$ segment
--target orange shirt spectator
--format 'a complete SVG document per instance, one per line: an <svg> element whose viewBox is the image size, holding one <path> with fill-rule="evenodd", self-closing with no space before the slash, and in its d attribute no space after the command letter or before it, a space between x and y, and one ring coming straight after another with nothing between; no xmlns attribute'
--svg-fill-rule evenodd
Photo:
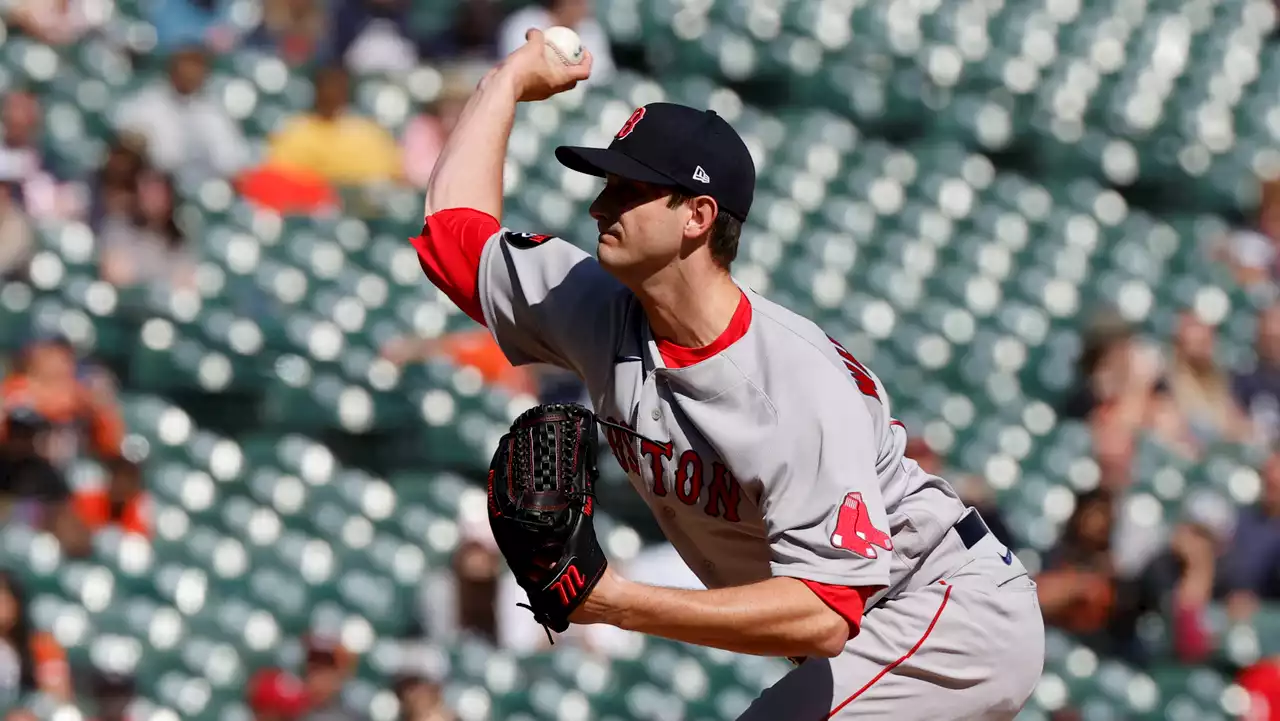
<svg viewBox="0 0 1280 721"><path fill-rule="evenodd" d="M74 510L91 533L109 526L118 526L122 531L150 538L152 533L150 499L143 489L140 466L130 461L118 457L108 463L109 478L106 488L92 488L77 490L73 498Z"/></svg>
<svg viewBox="0 0 1280 721"><path fill-rule="evenodd" d="M15 578L4 572L0 572L0 653L10 663L16 662L17 668L5 669L13 672L0 679L0 696L11 696L35 692L42 692L59 699L67 700L72 696L70 671L64 651L49 633L32 629L25 595L22 588Z"/></svg>
<svg viewBox="0 0 1280 721"><path fill-rule="evenodd" d="M336 190L318 173L309 170L267 166L262 166L246 172L236 179L236 187L241 195L259 207L268 209L280 215L309 214L321 214L335 212L341 207L341 199Z"/></svg>
<svg viewBox="0 0 1280 721"><path fill-rule="evenodd" d="M6 416L16 410L25 410L43 419L51 427L45 456L57 466L77 454L85 443L101 458L118 457L124 434L124 424L110 392L99 382L78 377L75 354L70 345L60 340L41 340L29 346L20 358L15 371L0 383L0 415ZM0 442L5 432L0 424Z"/></svg>
<svg viewBox="0 0 1280 721"><path fill-rule="evenodd" d="M37 631L32 634L31 643L31 655L35 670L35 676L38 687L57 697L70 698L72 694L70 667L64 650L49 632Z"/></svg>
<svg viewBox="0 0 1280 721"><path fill-rule="evenodd" d="M503 388L514 394L538 395L537 372L530 368L512 366L487 329L479 328L474 330L457 331L435 339L398 338L390 342L383 350L383 356L397 365L434 358L445 357L458 366L471 366L479 371L486 385Z"/></svg>

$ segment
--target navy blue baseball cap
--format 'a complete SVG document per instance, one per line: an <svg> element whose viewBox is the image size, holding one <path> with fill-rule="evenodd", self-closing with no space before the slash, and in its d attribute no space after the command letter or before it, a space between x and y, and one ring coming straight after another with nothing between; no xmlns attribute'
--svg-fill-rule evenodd
<svg viewBox="0 0 1280 721"><path fill-rule="evenodd" d="M615 135L607 148L560 146L555 151L558 162L573 170L598 177L612 174L635 181L676 187L692 195L706 195L715 199L720 209L745 222L753 199L756 173L753 159L744 141L726 120L714 112L672 103L656 102L636 109Z"/></svg>

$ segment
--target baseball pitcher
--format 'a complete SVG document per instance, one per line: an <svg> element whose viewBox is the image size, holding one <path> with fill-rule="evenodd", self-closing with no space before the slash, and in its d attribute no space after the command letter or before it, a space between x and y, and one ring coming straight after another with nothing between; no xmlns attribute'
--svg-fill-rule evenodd
<svg viewBox="0 0 1280 721"><path fill-rule="evenodd" d="M904 457L906 430L892 417L885 389L873 373L815 324L737 284L730 271L753 200L756 170L746 145L730 125L716 113L660 102L636 109L606 148L559 147L559 163L605 181L590 210L600 230L595 258L559 238L502 227L503 163L517 103L543 100L588 78L591 61L565 66L548 61L537 30L482 80L440 156L427 192L423 233L412 241L426 275L475 321L487 327L513 364L553 363L583 378L595 412L571 405L536 407L517 420L497 451L489 478L490 515L497 539L539 622L553 629L598 623L735 652L791 658L797 667L756 699L739 721L1013 719L1043 671L1044 631L1035 585L1020 561L996 540L976 511L966 508L950 485ZM596 426L668 538L707 590L661 588L628 581L609 568L591 529Z"/></svg>

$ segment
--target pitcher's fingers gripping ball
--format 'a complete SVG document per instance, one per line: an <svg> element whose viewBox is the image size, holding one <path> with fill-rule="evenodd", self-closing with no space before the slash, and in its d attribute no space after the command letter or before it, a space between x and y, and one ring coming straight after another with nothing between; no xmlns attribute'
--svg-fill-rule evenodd
<svg viewBox="0 0 1280 721"><path fill-rule="evenodd" d="M580 38L574 30L563 26L557 26L546 29L543 33L547 60L552 63L559 63L567 65L576 65L582 62L585 50Z"/></svg>
<svg viewBox="0 0 1280 721"><path fill-rule="evenodd" d="M596 416L584 407L573 404L552 404L535 407L518 417L500 441L492 459L488 479L488 503L490 523L497 545L530 602L529 607L539 624L561 633L569 627L569 617L603 576L607 563L593 528L594 488L598 476Z"/></svg>

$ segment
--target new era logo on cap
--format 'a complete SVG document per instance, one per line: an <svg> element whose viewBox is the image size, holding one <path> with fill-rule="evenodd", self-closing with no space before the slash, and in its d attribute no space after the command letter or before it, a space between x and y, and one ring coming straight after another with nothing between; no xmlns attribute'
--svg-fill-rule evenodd
<svg viewBox="0 0 1280 721"><path fill-rule="evenodd" d="M697 166L693 175L693 179L699 182L706 184L710 183L711 179L701 166Z"/></svg>

